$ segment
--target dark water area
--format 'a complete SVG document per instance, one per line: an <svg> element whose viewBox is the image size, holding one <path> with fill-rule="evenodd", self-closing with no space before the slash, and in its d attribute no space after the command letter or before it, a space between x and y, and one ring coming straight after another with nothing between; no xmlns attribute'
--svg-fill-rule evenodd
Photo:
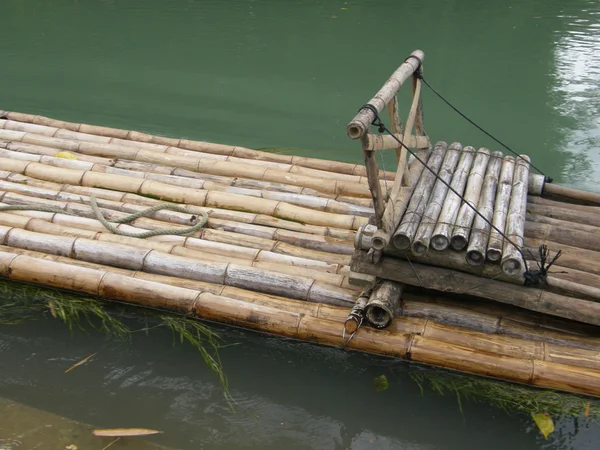
<svg viewBox="0 0 600 450"><path fill-rule="evenodd" d="M478 123L519 152L529 154L537 166L563 184L600 193L600 3L586 0L489 2L444 0L420 1L227 0L1 0L0 5L0 109L44 115L60 119L258 148L286 148L300 155L359 162L362 157L359 145L345 136L346 124L412 50L422 48L426 54L424 73L429 82ZM171 334L159 331L124 342L96 333L71 332L55 320L0 327L0 396L98 427L146 427L165 431L151 441L182 449L596 449L600 440L600 427L571 419L557 420L557 431L545 441L529 417L462 400L462 413L455 397L420 389L411 377L414 365L229 329L220 330L226 342L237 344L220 351L237 407L233 414L224 400L218 381L190 346L173 345ZM451 111L424 88L425 126L431 139L499 149L497 145ZM385 374L391 386L384 393L373 390L373 378ZM99 355L89 363L65 375L65 369L95 351ZM61 448L51 432L44 448ZM386 154L386 168L393 169L394 156ZM408 99L403 96L402 111L408 110Z"/></svg>

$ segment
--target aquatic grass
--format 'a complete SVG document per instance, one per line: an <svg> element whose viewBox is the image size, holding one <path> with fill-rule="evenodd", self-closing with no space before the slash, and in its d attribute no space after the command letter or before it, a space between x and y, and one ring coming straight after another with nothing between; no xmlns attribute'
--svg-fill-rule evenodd
<svg viewBox="0 0 600 450"><path fill-rule="evenodd" d="M86 332L90 329L103 332L119 339L130 339L134 333L142 331L147 333L153 329L164 328L170 329L174 338L178 338L180 343L186 342L197 350L208 367L218 376L225 399L233 411L233 399L229 392L228 383L218 351L223 347L221 337L207 325L195 319L167 314L163 312L138 306L111 303L61 290L16 282L0 278L0 325L17 325L29 320L37 320L52 317L64 323L72 333L76 329ZM142 329L133 329L124 323L124 318L133 318L146 322ZM150 321L155 321L156 325L150 326Z"/></svg>
<svg viewBox="0 0 600 450"><path fill-rule="evenodd" d="M523 385L505 382L488 378L468 376L441 370L412 368L409 372L409 376L419 387L424 395L427 388L439 395L451 395L456 397L459 409L462 414L463 400L467 400L474 403L483 403L491 405L502 410L509 415L521 413L531 416L540 413L546 413L553 417L584 417L597 422L600 418L600 399L584 397L545 389L540 389Z"/></svg>

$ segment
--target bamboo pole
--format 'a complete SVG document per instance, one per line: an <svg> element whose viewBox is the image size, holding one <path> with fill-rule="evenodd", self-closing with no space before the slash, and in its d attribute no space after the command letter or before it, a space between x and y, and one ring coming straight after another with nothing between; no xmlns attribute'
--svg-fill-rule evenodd
<svg viewBox="0 0 600 450"><path fill-rule="evenodd" d="M600 249L600 234L566 228L554 225L527 221L525 224L525 235L532 238L547 239L557 243L585 249Z"/></svg>
<svg viewBox="0 0 600 450"><path fill-rule="evenodd" d="M363 153L365 165L367 170L369 190L370 190L374 208L374 215L375 223L379 226L381 226L381 222L383 215L385 199L377 176L378 172L378 168L375 157L376 157L375 153L367 150L363 146ZM385 194L387 197L387 192Z"/></svg>
<svg viewBox="0 0 600 450"><path fill-rule="evenodd" d="M368 259L365 252L357 252L352 260L351 271L362 272L382 278L420 287L459 294L467 294L521 307L527 309L595 325L600 325L600 303L593 302L565 296L530 287L526 288L509 283L493 280L483 280L477 276L443 268L408 262L384 256L378 265L372 265Z"/></svg>
<svg viewBox="0 0 600 450"><path fill-rule="evenodd" d="M528 206L533 205L549 206L568 209L572 210L588 212L596 213L600 213L600 206L583 205L552 200L547 198L535 196L528 196Z"/></svg>
<svg viewBox="0 0 600 450"><path fill-rule="evenodd" d="M565 187L546 182L543 193L545 195L566 199L567 201L582 202L585 204L600 205L600 194Z"/></svg>
<svg viewBox="0 0 600 450"><path fill-rule="evenodd" d="M379 115L385 107L392 99L407 79L419 68L420 64L418 61L423 61L424 57L424 53L420 50L416 50L410 54L416 58L407 58L390 77L379 91L368 103L374 107ZM347 134L352 139L358 139L365 135L375 118L374 112L368 109L361 109L351 122L347 125Z"/></svg>
<svg viewBox="0 0 600 450"><path fill-rule="evenodd" d="M521 254L519 250L523 247L524 239L526 209L527 189L527 183L529 171L529 158L525 155L520 155L521 157L516 162L510 202L506 222L506 236L508 239L504 244L501 265L503 271L508 274L518 273L523 271L523 262Z"/></svg>
<svg viewBox="0 0 600 450"><path fill-rule="evenodd" d="M566 206L566 203L561 203L558 205L538 205L529 203L526 208L528 213L544 216L555 219L563 220L575 223L596 226L600 223L600 207L595 211L574 210Z"/></svg>
<svg viewBox="0 0 600 450"><path fill-rule="evenodd" d="M477 207L479 200L485 172L489 159L489 151L485 148L480 148L475 155L472 167L468 177L464 195L464 199L457 215L452 232L450 242L453 249L458 250L464 249L468 244L471 226L473 222L475 215L473 208Z"/></svg>
<svg viewBox="0 0 600 450"><path fill-rule="evenodd" d="M415 159L410 165L408 178L406 187L401 187L401 183L403 178L402 174L397 174L390 196L387 201L383 216L381 222L381 226L373 238L372 243L374 250L381 250L389 244L393 234L405 212L414 191L417 183L424 169L424 165ZM417 154L420 160L427 164L430 154L429 150L420 150Z"/></svg>
<svg viewBox="0 0 600 450"><path fill-rule="evenodd" d="M150 135L133 131L83 124L78 124L61 121L35 115L11 112L5 114L8 120L22 122L22 124L31 123L44 126L45 128L37 128L38 133L43 130L46 135L66 134L65 131L73 131L68 135L71 139L99 141L100 137L105 137L109 139L100 139L102 142L126 144L128 143L145 148L156 148L155 146L177 147L198 152L234 157L251 160L270 161L332 172L362 176L366 176L365 168L359 165L341 162L274 153L249 149L237 146L233 146L181 139L168 138ZM57 131L53 131L46 128L54 128ZM0 128L4 128L1 123Z"/></svg>
<svg viewBox="0 0 600 450"><path fill-rule="evenodd" d="M376 328L386 328L391 324L396 314L402 292L403 284L389 281L383 281L375 286L369 299L365 307L364 314L370 324Z"/></svg>
<svg viewBox="0 0 600 450"><path fill-rule="evenodd" d="M50 261L36 260L27 256L0 253L0 274L17 281L29 281L33 278L37 284L66 289L134 304L168 310L209 320L328 345L340 346L344 323L314 317L309 314L287 311L276 308L254 304L204 292L170 286L87 268L70 266ZM488 348L484 352L414 334L402 335L362 327L347 346L352 349L398 357L405 357L415 361L461 370L475 374L493 376L499 378L594 395L600 393L600 372L591 369L531 358L527 360L503 355Z"/></svg>
<svg viewBox="0 0 600 450"><path fill-rule="evenodd" d="M525 237L525 244L526 256L530 251L533 255L537 255L538 249L540 245L547 245L552 252L559 250L563 252L558 262L561 266L570 269L576 269L585 272L600 275L600 251L575 247L557 243L546 239Z"/></svg>
<svg viewBox="0 0 600 450"><path fill-rule="evenodd" d="M392 242L395 247L399 249L405 249L409 248L419 225L422 216L428 201L436 179L434 173L437 174L447 151L447 144L441 141L436 144L432 153L427 163L427 167L432 170L424 170L421 175L412 195L405 213L401 220L397 230L393 233Z"/></svg>
<svg viewBox="0 0 600 450"><path fill-rule="evenodd" d="M552 226L554 228L560 228L572 231L580 231L597 235L600 235L600 227L589 225L566 221L566 220L555 219L550 217L527 213L526 216L526 222L536 223Z"/></svg>
<svg viewBox="0 0 600 450"><path fill-rule="evenodd" d="M315 225L333 226L337 228L356 229L362 223L366 223L367 219L362 217L341 215L322 212L287 204L283 202L212 191L198 191L194 189L170 186L156 181L95 172L57 168L34 162L17 161L4 158L0 158L0 169L26 175L34 178L68 184L102 188L155 196L173 202L217 207L247 211L265 214L303 222Z"/></svg>
<svg viewBox="0 0 600 450"><path fill-rule="evenodd" d="M486 258L486 249L490 233L490 224L493 218L495 201L496 196L500 170L502 163L502 152L492 152L483 183L483 187L477 209L482 216L477 215L474 220L468 247L467 246L466 261L472 265L484 265Z"/></svg>
<svg viewBox="0 0 600 450"><path fill-rule="evenodd" d="M456 168L462 149L462 145L458 143L453 143L449 147L441 167L439 174L440 179L436 180L435 184L428 203L417 231L411 249L414 255L421 255L427 252L429 248L429 243L441 211L444 202L448 192L448 188L447 184L450 184Z"/></svg>
<svg viewBox="0 0 600 450"><path fill-rule="evenodd" d="M442 251L449 247L452 229L457 217L461 198L453 192L449 191L446 196L431 238L431 245L435 250ZM462 150L459 162L451 181L450 185L453 190L463 195L473 160L475 151L473 147L467 146Z"/></svg>

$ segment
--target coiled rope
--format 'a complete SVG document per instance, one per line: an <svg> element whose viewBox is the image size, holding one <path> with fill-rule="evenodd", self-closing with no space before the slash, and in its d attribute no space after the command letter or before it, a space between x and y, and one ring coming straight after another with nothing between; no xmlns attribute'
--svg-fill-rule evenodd
<svg viewBox="0 0 600 450"><path fill-rule="evenodd" d="M189 214L191 213L184 207L178 205L163 203L128 216L110 222L105 218L100 209L94 196L90 194L90 205L96 217L103 225L107 229L114 234L143 239L149 237L163 235L185 235L197 231L205 226L208 221L208 214L203 210L196 215L192 215L191 221L199 220L193 226L182 228L155 229L137 233L124 231L118 228L113 224L124 224L129 223L141 217L148 217L161 210L169 210ZM72 216L79 216L76 214L65 210L56 206L32 204L26 204L24 205L0 205L0 211L37 211L64 214Z"/></svg>

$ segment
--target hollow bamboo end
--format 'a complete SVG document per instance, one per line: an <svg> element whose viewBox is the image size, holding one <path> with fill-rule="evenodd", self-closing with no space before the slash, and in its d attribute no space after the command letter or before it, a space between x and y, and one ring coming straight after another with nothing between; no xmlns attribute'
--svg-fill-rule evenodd
<svg viewBox="0 0 600 450"><path fill-rule="evenodd" d="M442 235L436 235L432 237L430 244L435 250L440 251L446 250L449 247L450 243L447 237Z"/></svg>
<svg viewBox="0 0 600 450"><path fill-rule="evenodd" d="M516 275L520 273L522 269L522 265L520 259L516 258L508 258L501 262L501 267L504 273L510 276Z"/></svg>
<svg viewBox="0 0 600 450"><path fill-rule="evenodd" d="M461 236L453 236L451 240L451 244L452 248L458 251L462 250L468 245L468 241L465 237Z"/></svg>
<svg viewBox="0 0 600 450"><path fill-rule="evenodd" d="M476 250L470 250L472 251L468 251L466 255L466 259L467 263L473 266L481 266L484 264L485 260L485 256L480 251Z"/></svg>
<svg viewBox="0 0 600 450"><path fill-rule="evenodd" d="M388 245L388 241L385 237L381 236L374 236L372 239L371 243L371 247L376 250L382 250Z"/></svg>
<svg viewBox="0 0 600 450"><path fill-rule="evenodd" d="M359 126L354 124L350 124L347 129L347 132L348 136L352 139L359 139L362 135L362 130Z"/></svg>
<svg viewBox="0 0 600 450"><path fill-rule="evenodd" d="M393 317L391 313L382 307L378 305L373 304L367 306L365 313L366 317L370 324L377 328L385 328L391 324Z"/></svg>
<svg viewBox="0 0 600 450"><path fill-rule="evenodd" d="M412 253L416 255L416 256L420 256L424 255L427 251L428 250L428 246L427 246L421 242L413 242L412 246L411 247Z"/></svg>
<svg viewBox="0 0 600 450"><path fill-rule="evenodd" d="M393 239L393 246L400 250L405 250L409 248L411 244L410 240L407 236L403 235L395 235Z"/></svg>
<svg viewBox="0 0 600 450"><path fill-rule="evenodd" d="M502 256L502 251L501 251L497 249L488 249L487 254L487 259L492 262L496 262L500 260Z"/></svg>
<svg viewBox="0 0 600 450"><path fill-rule="evenodd" d="M345 330L347 334L351 334L355 332L358 328L359 324L356 318L352 317L350 317L345 321L344 326Z"/></svg>

